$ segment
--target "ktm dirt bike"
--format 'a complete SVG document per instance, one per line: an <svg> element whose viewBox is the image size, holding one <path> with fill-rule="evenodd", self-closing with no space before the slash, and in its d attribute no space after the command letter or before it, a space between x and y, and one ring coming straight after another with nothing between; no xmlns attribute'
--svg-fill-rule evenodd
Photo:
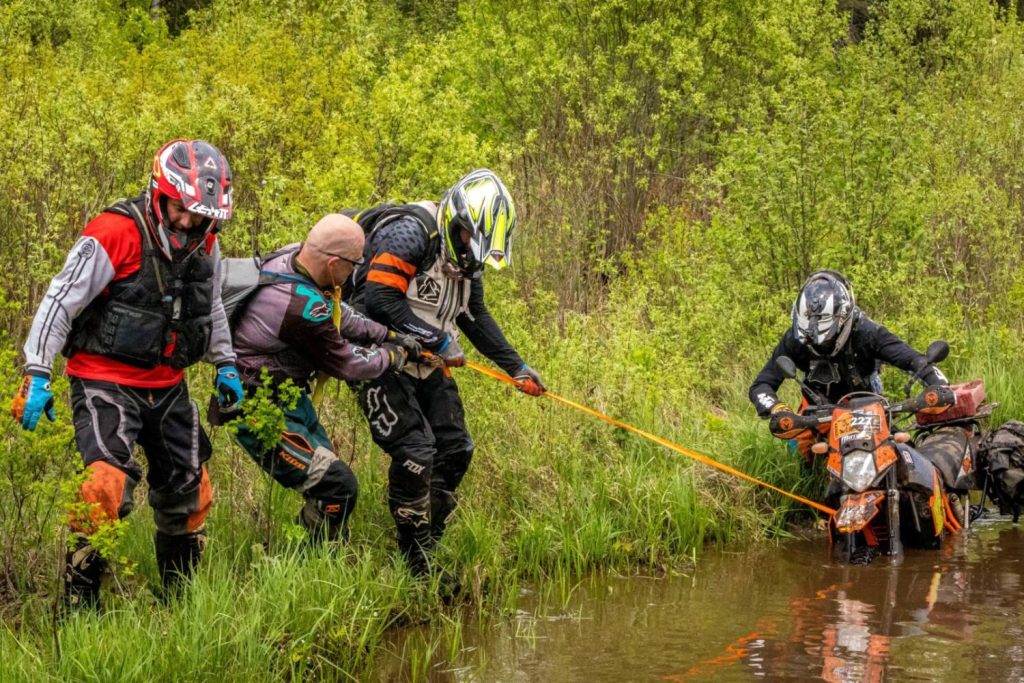
<svg viewBox="0 0 1024 683"><path fill-rule="evenodd" d="M955 531L960 528L939 472L934 465L912 446L910 433L893 430L894 419L926 410L938 412L955 404L956 394L947 386L928 387L918 396L894 404L882 395L864 391L850 393L832 405L798 379L795 364L787 357L780 357L777 364L785 375L800 382L806 396L813 401L801 415L784 412L773 414L769 425L773 434L780 435L799 429L827 432L827 440L814 444L812 451L817 455L826 456L829 481L826 498L837 510L830 522L829 530L833 548L840 559L852 563L867 564L878 554L901 557L905 543L913 547L935 548L940 545L944 529ZM929 364L942 359L948 352L948 344L936 342L926 354Z"/></svg>

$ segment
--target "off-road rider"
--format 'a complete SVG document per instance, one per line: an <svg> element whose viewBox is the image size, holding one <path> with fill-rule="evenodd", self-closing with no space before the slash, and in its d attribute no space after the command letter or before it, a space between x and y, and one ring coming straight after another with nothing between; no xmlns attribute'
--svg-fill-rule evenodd
<svg viewBox="0 0 1024 683"><path fill-rule="evenodd" d="M184 380L184 369L202 359L217 366L215 385L225 406L243 399L220 293L218 229L232 214L231 172L226 158L207 141L178 139L165 144L156 154L147 191L133 199L120 201L90 221L51 284L35 316L25 348L26 375L11 409L24 428L33 431L42 413L54 420L50 375L55 356L62 348L67 358L76 441L87 473L80 492L83 510L69 519L75 542L66 559L65 594L67 605L96 605L105 562L87 540L101 523L125 517L132 510L132 493L143 472L131 449L138 442L148 459L149 500L156 523L156 558L162 581L169 588L194 569L205 544L204 523L212 501L212 491L205 464L212 450Z"/></svg>
<svg viewBox="0 0 1024 683"><path fill-rule="evenodd" d="M235 437L247 453L280 484L300 492L306 500L298 517L313 542L347 539L347 522L357 499L357 479L347 464L338 459L308 392L315 374L355 381L377 378L387 371L400 372L409 353L416 359L420 344L410 336L398 334L333 300L330 293L348 279L354 266L360 264L365 237L359 225L341 214L329 214L314 226L304 243L286 246L270 255L261 266L262 285L243 303L234 318L233 342L243 383L250 394L261 384L261 370L265 369L275 387L289 379L302 391L294 408L283 407L286 426L278 441L269 448L260 442L258 434L242 422ZM335 305L341 305L340 330L333 322ZM226 415L218 415L211 420L221 422Z"/></svg>
<svg viewBox="0 0 1024 683"><path fill-rule="evenodd" d="M388 503L397 527L399 547L414 574L423 576L429 569L429 553L445 531L446 523L456 504L455 493L470 464L475 446L466 429L462 400L448 368L462 366L467 362L460 346L460 330L480 352L521 383L524 392L539 396L545 388L538 374L525 363L505 337L485 305L482 274L485 265L500 270L510 263L511 238L516 226L516 211L507 189L493 172L481 168L460 179L440 201L381 207L361 213L357 218L369 235L365 250L367 265L356 269L353 304L374 320L400 332L418 337L426 350L438 355L446 367L427 362L410 363L401 374L388 373L356 387L375 442L390 455Z"/></svg>
<svg viewBox="0 0 1024 683"><path fill-rule="evenodd" d="M844 276L832 270L822 270L811 274L805 282L792 309L792 323L749 389L749 397L760 417L767 418L778 413L793 412L791 407L780 401L776 393L785 378L776 362L779 357L788 356L805 375L804 382L832 403L853 391L881 392L881 386L877 375L880 363L886 363L911 374L916 373L928 385L949 383L937 367L928 365L925 357L883 326L873 321L857 307L852 286ZM810 430L795 430L777 437L795 440L797 448L808 462L811 458L810 447L822 436ZM805 396L800 411L805 408L810 397Z"/></svg>

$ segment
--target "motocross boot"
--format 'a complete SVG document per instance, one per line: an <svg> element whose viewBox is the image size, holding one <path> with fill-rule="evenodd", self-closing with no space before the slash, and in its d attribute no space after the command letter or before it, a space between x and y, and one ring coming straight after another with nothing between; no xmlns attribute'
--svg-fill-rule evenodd
<svg viewBox="0 0 1024 683"><path fill-rule="evenodd" d="M431 488L431 516L430 533L432 541L435 545L439 542L445 531L449 520L457 505L457 500L453 491L436 488Z"/></svg>
<svg viewBox="0 0 1024 683"><path fill-rule="evenodd" d="M429 555L435 545L431 533L430 506L430 498L429 494L415 500L401 500L395 497L389 497L389 505L398 533L398 545L413 575L419 577L428 575L430 566Z"/></svg>
<svg viewBox="0 0 1024 683"><path fill-rule="evenodd" d="M73 547L67 551L64 578L63 608L66 613L82 609L98 609L101 580L108 563L89 542L85 536L78 535Z"/></svg>
<svg viewBox="0 0 1024 683"><path fill-rule="evenodd" d="M347 522L347 509L341 515L329 510L331 505L312 499L307 499L300 511L296 522L307 530L309 546L318 546L325 542L333 542L338 541L346 545L349 540L349 530Z"/></svg>
<svg viewBox="0 0 1024 683"><path fill-rule="evenodd" d="M190 578L193 573L207 542L207 538L204 529L196 532L177 536L169 535L159 531L156 532L155 541L157 565L162 583L167 595L176 594L180 589L182 581Z"/></svg>

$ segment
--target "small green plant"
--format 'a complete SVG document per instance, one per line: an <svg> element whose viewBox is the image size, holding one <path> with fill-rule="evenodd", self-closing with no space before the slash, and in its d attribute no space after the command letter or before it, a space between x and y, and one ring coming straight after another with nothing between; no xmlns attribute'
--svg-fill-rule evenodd
<svg viewBox="0 0 1024 683"><path fill-rule="evenodd" d="M270 449L279 441L282 432L286 430L285 412L295 408L302 394L302 390L289 379L279 383L273 380L266 368L261 368L260 385L247 395L242 405L242 415L228 423L229 428L236 432L240 426L244 425L246 429L255 434L262 448Z"/></svg>
<svg viewBox="0 0 1024 683"><path fill-rule="evenodd" d="M236 433L241 427L255 435L262 451L273 450L287 427L285 416L286 411L294 409L302 395L302 389L298 387L289 379L276 383L265 367L261 368L260 383L254 390L248 393L242 405L242 415L228 423L228 428ZM275 497L281 493L273 482L267 482L263 508L264 526L264 547L272 548L274 521ZM297 541L305 536L305 530L293 523L285 525L285 542L289 543Z"/></svg>

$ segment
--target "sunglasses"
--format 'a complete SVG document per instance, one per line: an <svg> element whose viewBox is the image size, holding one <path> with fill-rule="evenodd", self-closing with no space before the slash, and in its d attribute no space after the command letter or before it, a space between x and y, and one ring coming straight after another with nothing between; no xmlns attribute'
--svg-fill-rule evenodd
<svg viewBox="0 0 1024 683"><path fill-rule="evenodd" d="M355 266L361 266L365 264L365 257L361 256L359 259L355 260L349 258L332 252L322 251L322 254L338 258Z"/></svg>

